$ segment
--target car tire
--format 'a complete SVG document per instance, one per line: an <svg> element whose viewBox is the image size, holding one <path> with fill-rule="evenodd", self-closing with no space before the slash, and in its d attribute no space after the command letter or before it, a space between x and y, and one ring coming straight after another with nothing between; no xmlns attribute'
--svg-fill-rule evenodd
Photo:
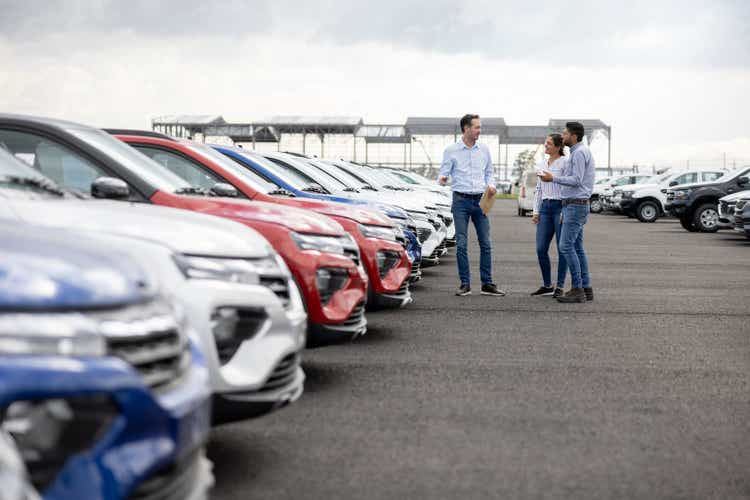
<svg viewBox="0 0 750 500"><path fill-rule="evenodd" d="M653 223L658 219L659 215L659 207L655 202L651 201L645 201L640 203L636 209L636 215L639 221L646 223Z"/></svg>
<svg viewBox="0 0 750 500"><path fill-rule="evenodd" d="M601 201L598 197L596 198L591 198L590 203L590 212L593 213L601 213L602 211L602 206Z"/></svg>
<svg viewBox="0 0 750 500"><path fill-rule="evenodd" d="M699 230L694 226L692 217L686 216L682 216L679 220L683 228L690 232L696 232Z"/></svg>
<svg viewBox="0 0 750 500"><path fill-rule="evenodd" d="M698 207L694 213L693 218L693 224L698 231L706 233L713 233L718 231L719 227L719 222L718 209L716 203L707 203Z"/></svg>

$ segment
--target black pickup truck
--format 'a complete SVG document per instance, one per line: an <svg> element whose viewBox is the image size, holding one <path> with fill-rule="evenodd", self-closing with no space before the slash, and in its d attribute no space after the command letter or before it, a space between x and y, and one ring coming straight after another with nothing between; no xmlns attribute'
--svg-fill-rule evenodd
<svg viewBox="0 0 750 500"><path fill-rule="evenodd" d="M666 193L666 200L665 210L670 214L678 218L685 229L692 232L716 232L719 228L718 200L724 196L750 188L750 165L729 173L712 182L680 185L662 191Z"/></svg>

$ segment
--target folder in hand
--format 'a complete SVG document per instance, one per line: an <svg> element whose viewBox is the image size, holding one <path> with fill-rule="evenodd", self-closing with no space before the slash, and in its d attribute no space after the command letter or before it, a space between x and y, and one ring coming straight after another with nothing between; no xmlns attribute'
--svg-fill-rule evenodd
<svg viewBox="0 0 750 500"><path fill-rule="evenodd" d="M491 188L487 187L484 192L480 200L479 204L482 211L484 215L487 215L491 210L495 202L496 197L494 194L490 194L490 189Z"/></svg>

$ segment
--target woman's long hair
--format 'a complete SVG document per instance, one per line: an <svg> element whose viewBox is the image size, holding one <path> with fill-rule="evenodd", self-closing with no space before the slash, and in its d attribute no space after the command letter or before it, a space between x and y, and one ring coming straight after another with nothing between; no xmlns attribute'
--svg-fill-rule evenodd
<svg viewBox="0 0 750 500"><path fill-rule="evenodd" d="M558 148L560 156L565 156L563 139L561 135L557 133L554 133L549 135L553 142L554 146Z"/></svg>

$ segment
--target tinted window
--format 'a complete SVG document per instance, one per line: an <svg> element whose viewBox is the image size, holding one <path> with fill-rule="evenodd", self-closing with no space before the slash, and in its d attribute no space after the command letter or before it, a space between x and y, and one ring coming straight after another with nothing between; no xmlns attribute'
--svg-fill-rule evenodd
<svg viewBox="0 0 750 500"><path fill-rule="evenodd" d="M217 183L224 181L213 173L193 162L175 153L156 148L139 145L132 145L135 149L147 156L184 180L192 187L201 188L209 190Z"/></svg>
<svg viewBox="0 0 750 500"><path fill-rule="evenodd" d="M96 178L109 175L106 171L84 158L67 147L42 136L25 132L6 130L0 130L0 141L7 150L27 163L42 174L62 186L82 192L89 192L92 183Z"/></svg>
<svg viewBox="0 0 750 500"><path fill-rule="evenodd" d="M675 180L679 185L684 184L688 184L698 182L697 177L697 173L689 173L678 176Z"/></svg>
<svg viewBox="0 0 750 500"><path fill-rule="evenodd" d="M719 178L723 175L723 172L703 172L702 175L702 180L708 182L713 181Z"/></svg>

